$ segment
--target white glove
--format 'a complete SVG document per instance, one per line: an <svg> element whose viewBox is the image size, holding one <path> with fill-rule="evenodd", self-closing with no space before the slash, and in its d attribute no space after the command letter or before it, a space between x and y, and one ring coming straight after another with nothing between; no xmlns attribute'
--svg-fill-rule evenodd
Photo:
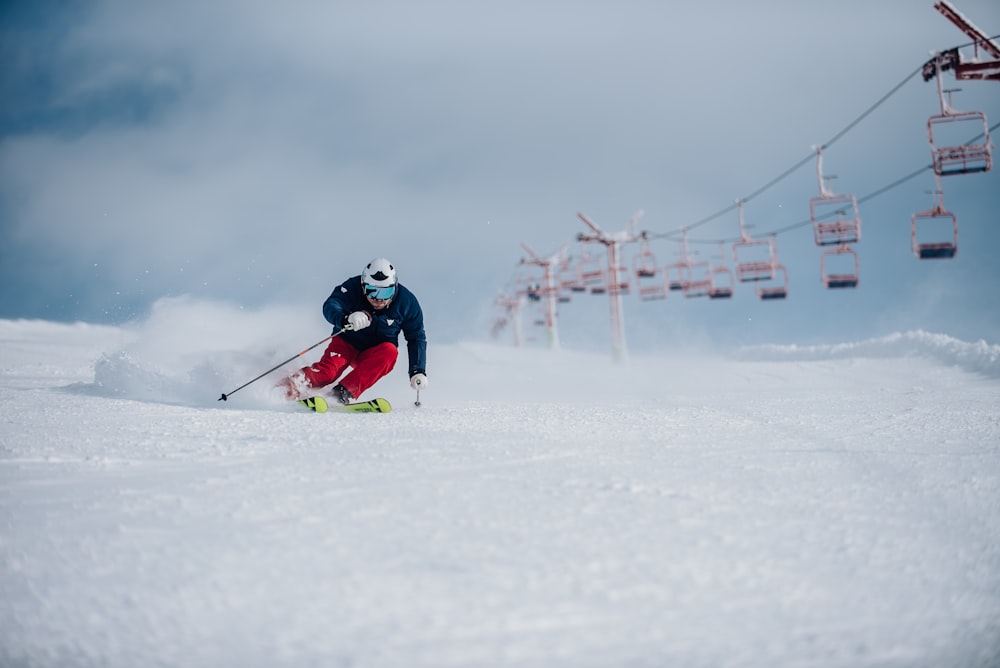
<svg viewBox="0 0 1000 668"><path fill-rule="evenodd" d="M428 386L428 381L427 376L423 373L418 373L413 375L410 379L410 384L413 389L418 391L424 389Z"/></svg>
<svg viewBox="0 0 1000 668"><path fill-rule="evenodd" d="M347 318L348 323L354 331L360 330L368 327L371 323L371 317L366 311L357 311L350 314Z"/></svg>

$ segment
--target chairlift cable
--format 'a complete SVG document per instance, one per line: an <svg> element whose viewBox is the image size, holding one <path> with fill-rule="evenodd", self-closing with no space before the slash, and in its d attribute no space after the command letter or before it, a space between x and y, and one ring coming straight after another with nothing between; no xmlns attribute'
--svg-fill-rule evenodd
<svg viewBox="0 0 1000 668"><path fill-rule="evenodd" d="M901 89L905 85L918 74L922 72L924 66L921 65L895 85L877 101L821 146L824 149L834 144ZM647 238L654 239L664 238L671 239L685 230L691 230L706 224L736 209L737 205L733 204L721 210L686 226L662 233L653 233L647 232ZM747 202L768 190L814 159L815 154L811 151L808 156L802 159L773 179L746 196L741 198L743 202ZM912 178L925 170L921 170L882 190L878 194ZM959 49L978 44L977 40L951 49ZM803 225L796 224L781 230L794 229ZM972 143L984 135L982 133L967 143ZM1000 34L989 39L1000 39ZM706 243L701 240L695 243ZM993 126L991 131L998 126Z"/></svg>

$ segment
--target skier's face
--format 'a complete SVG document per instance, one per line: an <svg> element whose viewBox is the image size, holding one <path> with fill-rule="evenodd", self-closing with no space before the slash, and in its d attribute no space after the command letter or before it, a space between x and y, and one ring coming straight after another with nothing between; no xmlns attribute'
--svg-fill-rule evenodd
<svg viewBox="0 0 1000 668"><path fill-rule="evenodd" d="M391 301L391 299L376 299L370 296L367 297L368 302L372 305L374 309L379 310L383 309L387 307Z"/></svg>
<svg viewBox="0 0 1000 668"><path fill-rule="evenodd" d="M380 310L386 308L397 290L395 285L381 287L370 285L364 285L363 288L367 300L376 310Z"/></svg>

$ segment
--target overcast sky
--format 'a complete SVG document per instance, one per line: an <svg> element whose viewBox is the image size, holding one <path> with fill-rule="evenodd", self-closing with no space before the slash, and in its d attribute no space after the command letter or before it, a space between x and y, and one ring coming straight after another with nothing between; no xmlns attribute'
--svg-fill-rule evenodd
<svg viewBox="0 0 1000 668"><path fill-rule="evenodd" d="M905 85L828 148L823 161L834 191L869 195L930 163L925 121L938 110L936 86L912 75L933 52L970 41L926 0L882 0L666 3L649 1L357 2L4 2L0 10L3 66L0 83L0 317L121 322L141 315L160 297L182 295L227 301L249 309L294 302L315 309L315 319L293 324L307 334L326 330L318 308L332 287L376 256L388 256L424 305L432 340L479 337L496 293L513 276L525 242L542 254L579 253L580 210L611 232L622 229L638 209L661 263L677 260L676 232L753 193L834 137L900 83ZM930 170L862 204L861 284L857 290L824 291L811 228L802 226L777 236L780 258L789 269L789 300L764 304L743 284L730 304L672 297L656 304L627 301L628 330L636 340L681 337L747 342L841 340L917 328L1000 342L1000 168L989 173L945 178L945 206L959 216L959 255L951 261L918 261L910 250L910 216L932 206ZM747 203L744 217L756 236L809 219L809 199L819 193L811 162ZM563 340L581 344L607 336L607 299L593 297L566 305ZM956 82L955 107L985 112L991 124L1000 121L1000 82ZM989 35L1000 34L1000 6L993 0L959 0L955 5ZM696 241L731 240L739 235L735 210L691 231ZM692 244L705 259L719 252L716 244Z"/></svg>

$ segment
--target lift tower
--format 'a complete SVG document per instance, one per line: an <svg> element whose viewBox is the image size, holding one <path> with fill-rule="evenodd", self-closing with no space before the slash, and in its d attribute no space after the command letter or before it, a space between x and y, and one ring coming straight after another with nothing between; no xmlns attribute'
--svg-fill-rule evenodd
<svg viewBox="0 0 1000 668"><path fill-rule="evenodd" d="M548 345L549 349L558 349L560 345L558 336L556 303L559 295L560 287L556 280L555 269L562 265L562 252L550 258L542 258L526 244L522 242L521 246L528 254L529 258L522 258L521 263L527 265L540 266L543 271L543 283L540 291L540 297L544 300L545 308L545 322L547 333Z"/></svg>
<svg viewBox="0 0 1000 668"><path fill-rule="evenodd" d="M633 217L626 228L614 234L609 235L582 213L578 213L578 217L590 228L591 234L579 233L576 240L586 243L600 243L606 247L608 256L607 291L610 301L612 333L612 351L615 361L624 362L628 358L624 332L622 300L621 295L628 291L628 282L622 280L621 275L625 269L621 264L620 244L638 241L642 237L635 229L636 222L643 212L639 211Z"/></svg>

